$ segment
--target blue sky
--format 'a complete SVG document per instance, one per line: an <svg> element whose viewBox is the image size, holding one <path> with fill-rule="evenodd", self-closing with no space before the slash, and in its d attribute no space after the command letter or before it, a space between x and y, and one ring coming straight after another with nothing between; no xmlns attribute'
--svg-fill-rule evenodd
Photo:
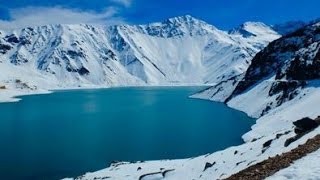
<svg viewBox="0 0 320 180"><path fill-rule="evenodd" d="M188 14L208 22L222 29L230 29L246 21L261 21L268 24L272 24L284 22L292 20L300 20L309 21L320 17L319 9L320 5L320 0L0 0L0 27L7 27L24 26L29 23L32 25L50 23L69 23L73 22L78 23L124 23L138 24L159 21L161 21L169 17Z"/></svg>

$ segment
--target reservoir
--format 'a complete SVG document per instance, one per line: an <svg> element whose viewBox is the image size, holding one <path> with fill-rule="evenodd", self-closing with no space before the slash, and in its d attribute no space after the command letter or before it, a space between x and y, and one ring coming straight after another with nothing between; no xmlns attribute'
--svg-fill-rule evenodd
<svg viewBox="0 0 320 180"><path fill-rule="evenodd" d="M129 161L171 159L189 158L210 153L243 143L241 137L244 133L249 131L255 121L242 112L232 109L221 103L188 98L191 95L204 88L202 87L136 87L132 88L116 88L92 90L77 90L57 91L51 94L41 95L24 96L20 102L0 104L0 171L1 179L12 180L24 179L29 180L53 180L62 178L79 176L86 172L99 170L108 167L112 161Z"/></svg>

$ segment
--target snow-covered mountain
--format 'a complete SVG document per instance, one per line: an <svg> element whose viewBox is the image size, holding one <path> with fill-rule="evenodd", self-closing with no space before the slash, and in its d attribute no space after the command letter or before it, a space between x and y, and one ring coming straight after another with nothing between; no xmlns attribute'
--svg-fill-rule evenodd
<svg viewBox="0 0 320 180"><path fill-rule="evenodd" d="M154 23L146 25L120 25L108 27L81 24L73 25L51 25L36 27L29 27L8 32L0 31L0 69L3 73L0 77L0 85L3 84L10 88L15 88L17 85L16 80L34 88L66 88L93 86L106 87L110 86L143 85L192 84L216 83L245 72L251 62L252 57L271 41L281 36L263 23L246 23L246 31L251 32L253 36L245 36L235 33L229 33L219 30L213 26L187 15L166 20L160 23Z"/></svg>

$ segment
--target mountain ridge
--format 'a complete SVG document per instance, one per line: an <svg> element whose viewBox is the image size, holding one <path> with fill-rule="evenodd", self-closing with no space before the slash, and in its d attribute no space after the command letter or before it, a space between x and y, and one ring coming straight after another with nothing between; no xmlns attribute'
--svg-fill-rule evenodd
<svg viewBox="0 0 320 180"><path fill-rule="evenodd" d="M168 19L160 23L152 23L145 25L117 25L108 27L82 24L62 25L51 25L25 28L6 32L2 31L0 35L1 66L11 70L4 69L10 74L9 78L0 78L0 83L4 84L8 81L12 82L17 78L28 84L51 89L58 87L76 87L90 85L106 87L110 86L141 85L202 84L216 83L245 72L250 63L251 58L271 41L280 37L276 32L270 33L270 28L266 26L266 31L254 37L247 38L229 34L216 28L210 24L187 15ZM35 74L32 79L26 77L21 73L16 73L20 68ZM42 83L43 79L47 79L53 83L48 88L48 83ZM8 86L14 88L14 84L10 82ZM36 78L40 79L41 83L37 82Z"/></svg>

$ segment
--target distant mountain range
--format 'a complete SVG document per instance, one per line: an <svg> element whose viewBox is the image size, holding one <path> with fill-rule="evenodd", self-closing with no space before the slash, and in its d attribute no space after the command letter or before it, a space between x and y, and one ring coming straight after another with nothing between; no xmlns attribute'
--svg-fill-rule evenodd
<svg viewBox="0 0 320 180"><path fill-rule="evenodd" d="M245 72L251 63L251 59L270 42L281 36L269 26L259 22L248 22L228 32L223 31L205 22L187 15L168 19L162 22L143 25L120 25L108 27L81 24L71 25L51 25L36 27L30 27L9 31L0 31L0 71L6 73L5 77L0 77L0 83L15 87L15 79L34 87L50 89L54 88L69 88L83 86L99 86L103 87L114 86L139 85L201 84L208 84L217 83Z"/></svg>

